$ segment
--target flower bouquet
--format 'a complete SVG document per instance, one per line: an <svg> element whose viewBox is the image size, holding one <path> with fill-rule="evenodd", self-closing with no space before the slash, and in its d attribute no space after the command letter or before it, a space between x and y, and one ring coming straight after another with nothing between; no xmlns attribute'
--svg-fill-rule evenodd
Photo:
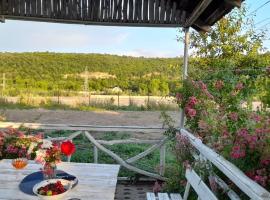
<svg viewBox="0 0 270 200"><path fill-rule="evenodd" d="M43 139L42 143L40 144L38 149L36 152L36 156L35 161L42 164L43 166L43 170L44 178L46 179L55 178L56 174L57 164L61 162L61 157L62 153L67 156L68 156L72 155L75 151L75 145L70 141L68 141L62 142L62 144L48 140Z"/></svg>

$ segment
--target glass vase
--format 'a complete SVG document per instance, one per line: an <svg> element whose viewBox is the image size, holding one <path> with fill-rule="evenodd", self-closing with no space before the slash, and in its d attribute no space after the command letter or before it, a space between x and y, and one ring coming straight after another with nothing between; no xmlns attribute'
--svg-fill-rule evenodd
<svg viewBox="0 0 270 200"><path fill-rule="evenodd" d="M51 179L52 179L56 178L56 174L57 166L55 163L46 162L43 167L42 173L43 171L43 176L44 180Z"/></svg>

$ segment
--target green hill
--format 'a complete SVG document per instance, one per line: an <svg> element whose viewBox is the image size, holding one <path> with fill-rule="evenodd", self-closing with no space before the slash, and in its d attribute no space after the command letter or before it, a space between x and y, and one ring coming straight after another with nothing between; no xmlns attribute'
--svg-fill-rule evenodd
<svg viewBox="0 0 270 200"><path fill-rule="evenodd" d="M5 73L6 77L6 88L5 92L11 95L18 95L20 91L29 90L39 92L48 92L52 95L55 90L72 91L82 91L84 87L85 75L84 77L86 67L89 74L89 91L104 92L113 87L120 87L125 93L129 93L143 95L148 94L155 95L166 95L173 91L181 76L180 66L182 65L182 59L178 58L137 58L124 56L93 54L78 54L56 53L0 53L0 73ZM95 76L97 73L106 76Z"/></svg>

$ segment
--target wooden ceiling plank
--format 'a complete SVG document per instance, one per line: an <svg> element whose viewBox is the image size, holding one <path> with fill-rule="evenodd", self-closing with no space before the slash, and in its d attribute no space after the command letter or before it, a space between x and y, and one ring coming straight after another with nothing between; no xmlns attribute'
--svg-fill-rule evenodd
<svg viewBox="0 0 270 200"><path fill-rule="evenodd" d="M201 1L196 7L191 14L187 20L185 24L185 27L189 27L192 26L192 25L200 16L205 10L212 1L213 0L201 0Z"/></svg>

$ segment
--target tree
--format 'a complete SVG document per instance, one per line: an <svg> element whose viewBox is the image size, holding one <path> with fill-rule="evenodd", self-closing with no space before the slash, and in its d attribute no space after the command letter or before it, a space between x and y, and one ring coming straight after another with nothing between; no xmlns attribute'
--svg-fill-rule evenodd
<svg viewBox="0 0 270 200"><path fill-rule="evenodd" d="M235 10L215 24L209 33L199 33L195 31L191 31L191 47L195 56L206 58L210 58L233 59L233 60L238 59L243 56L250 55L258 54L261 49L262 51L262 41L266 33L263 31L256 32L253 21L253 19L246 16L246 11L245 6L239 10Z"/></svg>

